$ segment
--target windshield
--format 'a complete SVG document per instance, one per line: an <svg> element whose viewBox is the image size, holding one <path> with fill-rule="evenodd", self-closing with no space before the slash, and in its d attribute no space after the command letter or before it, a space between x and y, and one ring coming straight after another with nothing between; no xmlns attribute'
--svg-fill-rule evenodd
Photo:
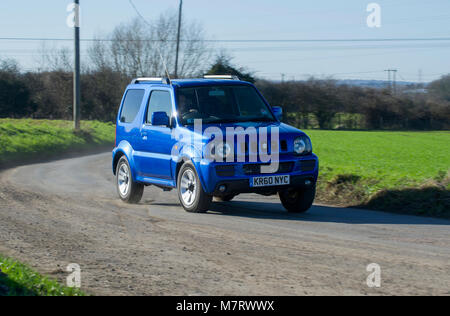
<svg viewBox="0 0 450 316"><path fill-rule="evenodd" d="M195 119L202 119L204 124L217 123L252 122L271 122L276 121L268 107L253 87L238 85L236 86L210 86L187 88L181 88L177 90L177 98L178 114L182 125L193 125Z"/></svg>

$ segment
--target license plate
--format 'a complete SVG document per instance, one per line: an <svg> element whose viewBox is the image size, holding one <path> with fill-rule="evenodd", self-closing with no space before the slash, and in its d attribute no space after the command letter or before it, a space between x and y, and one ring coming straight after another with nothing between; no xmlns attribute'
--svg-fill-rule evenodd
<svg viewBox="0 0 450 316"><path fill-rule="evenodd" d="M271 176L255 177L250 180L250 186L253 187L257 187L276 186L289 185L290 183L290 176L288 175L285 175L281 176Z"/></svg>

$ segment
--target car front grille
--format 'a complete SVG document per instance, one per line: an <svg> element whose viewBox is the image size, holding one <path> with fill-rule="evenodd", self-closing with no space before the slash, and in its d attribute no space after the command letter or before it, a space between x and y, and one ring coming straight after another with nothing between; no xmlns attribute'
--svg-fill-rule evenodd
<svg viewBox="0 0 450 316"><path fill-rule="evenodd" d="M263 165L267 165L268 166L269 164L247 164L243 166L244 173L247 175L256 175L261 174L261 168ZM292 171L294 164L293 162L282 162L281 164L280 162L278 169L275 173L288 173Z"/></svg>
<svg viewBox="0 0 450 316"><path fill-rule="evenodd" d="M220 165L216 166L216 172L219 177L233 177L235 174L235 166L233 165Z"/></svg>
<svg viewBox="0 0 450 316"><path fill-rule="evenodd" d="M247 141L240 143L239 147L237 147L240 154L244 154L246 155L250 153L250 151L254 153L259 151L258 150L258 143L253 142L249 144L249 143L250 142ZM287 152L288 150L288 145L286 140L282 140L278 143L274 141L272 141L270 145L270 152L274 151Z"/></svg>

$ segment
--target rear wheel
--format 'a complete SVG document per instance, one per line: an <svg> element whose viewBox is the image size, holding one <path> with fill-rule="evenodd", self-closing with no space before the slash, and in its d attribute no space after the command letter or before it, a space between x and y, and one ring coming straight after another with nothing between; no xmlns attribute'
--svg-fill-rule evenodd
<svg viewBox="0 0 450 316"><path fill-rule="evenodd" d="M177 183L179 199L183 207L187 212L198 213L203 213L207 211L212 201L212 196L205 193L197 173L193 164L188 162L182 166L178 175Z"/></svg>
<svg viewBox="0 0 450 316"><path fill-rule="evenodd" d="M316 187L314 187L305 189L301 188L294 189L290 189L283 191L279 192L279 196L282 204L287 211L291 213L303 213L308 211L311 207L314 201L316 192Z"/></svg>
<svg viewBox="0 0 450 316"><path fill-rule="evenodd" d="M119 161L117 166L116 177L116 182L117 190L118 194L122 201L132 204L139 203L143 195L144 185L140 183L135 182L132 177L131 173L131 169L127 159L124 155Z"/></svg>

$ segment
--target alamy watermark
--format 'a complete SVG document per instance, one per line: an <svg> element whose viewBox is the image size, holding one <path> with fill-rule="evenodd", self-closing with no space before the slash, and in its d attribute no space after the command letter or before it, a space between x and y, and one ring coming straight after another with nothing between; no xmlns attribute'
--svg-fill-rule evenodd
<svg viewBox="0 0 450 316"><path fill-rule="evenodd" d="M227 127L223 130L217 126L209 126L203 130L203 121L197 118L194 122L194 134L178 129L174 129L172 133L172 138L178 142L173 146L171 155L175 158L183 156L186 149L195 151L194 160L200 161L204 159L211 162L216 162L220 163L225 162L229 163L240 162L261 163L261 173L266 174L275 173L279 168L280 140L280 134L279 127L276 126L256 128L252 126L245 128L241 126L233 127ZM203 140L207 141L206 145Z"/></svg>
<svg viewBox="0 0 450 316"><path fill-rule="evenodd" d="M80 6L79 4L71 3L69 4L68 5L66 10L70 13L69 14L66 20L66 23L68 27L72 28L76 27L80 27Z"/></svg>
<svg viewBox="0 0 450 316"><path fill-rule="evenodd" d="M380 28L381 26L381 6L377 3L368 3L366 11L370 13L368 16L366 21L369 28Z"/></svg>
<svg viewBox="0 0 450 316"><path fill-rule="evenodd" d="M366 280L366 283L369 288L380 288L381 286L381 268L379 264L375 263L372 263L367 266L366 271L370 273Z"/></svg>
<svg viewBox="0 0 450 316"><path fill-rule="evenodd" d="M68 287L75 288L81 288L81 269L79 265L75 263L72 263L67 266L66 271L70 273L66 280L66 283Z"/></svg>

